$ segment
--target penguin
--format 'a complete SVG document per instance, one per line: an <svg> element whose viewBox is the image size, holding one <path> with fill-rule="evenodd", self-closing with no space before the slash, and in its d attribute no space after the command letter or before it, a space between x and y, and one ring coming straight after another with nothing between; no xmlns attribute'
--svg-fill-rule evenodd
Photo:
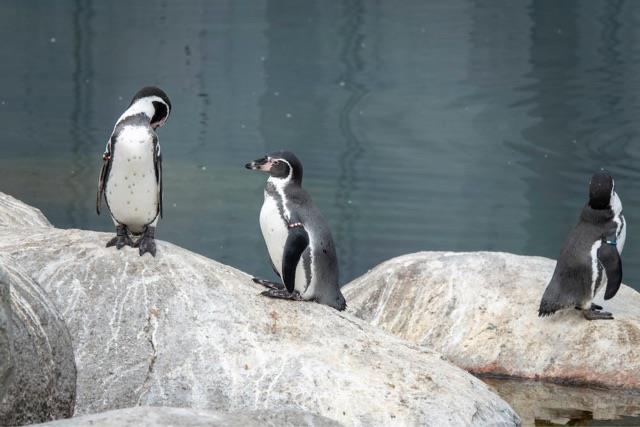
<svg viewBox="0 0 640 427"><path fill-rule="evenodd" d="M309 195L302 187L303 167L298 158L292 152L278 151L246 164L246 169L262 171L269 174L264 193L264 201L260 213L260 226L267 248L273 269L281 279L282 283L273 282L253 277L253 281L269 288L261 294L273 298L309 301L313 301L330 306L340 311L346 309L346 303L338 282L339 277L338 266L334 242L328 225Z"/></svg>
<svg viewBox="0 0 640 427"><path fill-rule="evenodd" d="M116 228L116 236L107 243L107 247L115 246L119 250L125 246L137 247L141 256L147 252L156 257L155 231L158 220L163 215L162 160L160 147L155 130L165 124L171 110L171 103L165 92L158 87L143 87L134 96L128 108L117 121L103 155L103 163L99 178L96 205L97 214L100 215L103 195ZM134 243L129 234L141 237Z"/></svg>
<svg viewBox="0 0 640 427"><path fill-rule="evenodd" d="M562 308L574 307L582 312L586 320L613 319L612 313L603 311L601 306L591 303L599 290L606 287L604 299L608 300L614 297L620 287L622 279L622 268L621 255L626 239L626 222L622 212L622 204L616 191L614 180L607 171L600 171L592 176L589 187L589 201L583 209L578 223L569 235L558 259L552 278L543 295L538 312L540 317L551 315Z"/></svg>

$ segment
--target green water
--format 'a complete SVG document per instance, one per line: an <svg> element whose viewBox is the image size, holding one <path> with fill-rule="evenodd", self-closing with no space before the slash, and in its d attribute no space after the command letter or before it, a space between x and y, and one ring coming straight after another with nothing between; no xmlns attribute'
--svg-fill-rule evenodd
<svg viewBox="0 0 640 427"><path fill-rule="evenodd" d="M265 177L245 171L242 164L272 150L287 148L297 153L305 165L305 184L331 224L337 243L344 283L383 260L417 250L497 250L556 257L584 202L590 173L605 165L614 175L630 227L624 256L626 282L640 288L640 245L634 244L640 209L638 124L640 83L639 4L635 2L510 1L494 2L353 1L155 2L47 1L11 1L0 5L0 37L4 60L0 68L0 149L1 189L40 207L56 226L111 230L111 221L95 215L93 205L100 155L114 123L138 87L155 83L167 91L175 106L168 124L159 133L165 159L166 218L159 225L158 236L255 274L270 274L257 220Z"/></svg>
<svg viewBox="0 0 640 427"><path fill-rule="evenodd" d="M174 107L168 124L159 131L164 157L165 211L157 236L259 276L272 275L257 223L265 177L244 170L244 163L283 147L297 153L306 167L304 184L332 226L344 283L392 256L423 250L496 250L555 258L586 200L589 176L603 166L614 175L629 226L624 258L625 282L640 290L640 245L635 242L640 222L639 149L640 115L640 1L447 1L317 0L142 2L7 0L0 3L0 189L40 208L56 226L112 231L111 220L94 212L95 188L103 149L114 123L136 90L151 83L167 90Z"/></svg>

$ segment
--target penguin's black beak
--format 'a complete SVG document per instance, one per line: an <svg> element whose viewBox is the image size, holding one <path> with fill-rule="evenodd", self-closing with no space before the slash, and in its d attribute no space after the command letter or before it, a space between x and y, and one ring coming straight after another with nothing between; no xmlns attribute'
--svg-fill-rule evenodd
<svg viewBox="0 0 640 427"><path fill-rule="evenodd" d="M245 168L252 170L259 170L267 172L270 171L272 164L271 160L267 157L263 157L263 158L255 160L249 163L245 164Z"/></svg>

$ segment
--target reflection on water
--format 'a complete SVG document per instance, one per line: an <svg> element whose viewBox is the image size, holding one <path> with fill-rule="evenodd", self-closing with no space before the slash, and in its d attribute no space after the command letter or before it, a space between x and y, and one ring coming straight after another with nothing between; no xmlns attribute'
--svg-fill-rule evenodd
<svg viewBox="0 0 640 427"><path fill-rule="evenodd" d="M637 426L640 422L640 393L626 392L578 387L571 387L533 381L523 381L489 378L482 378L485 382L513 407L520 416L524 426L570 425L575 426Z"/></svg>
<svg viewBox="0 0 640 427"><path fill-rule="evenodd" d="M77 177L92 173L90 166L82 162L86 149L86 141L90 141L90 136L87 131L85 125L92 114L92 86L91 81L93 77L92 63L91 59L93 46L92 22L93 16L92 3L75 0L73 8L72 20L73 36L71 50L73 63L72 67L73 101L70 111L70 128L71 140L70 163L75 168L64 178L64 185L73 195L81 195L85 190L84 183L79 181ZM76 225L85 214L81 197L76 197L69 203L67 211L67 223Z"/></svg>
<svg viewBox="0 0 640 427"><path fill-rule="evenodd" d="M359 218L358 206L354 204L352 199L355 191L359 185L357 173L358 160L362 157L364 150L353 126L351 117L358 113L358 106L363 97L368 93L366 86L359 82L359 74L363 71L364 65L362 53L366 41L362 31L365 4L363 0L345 0L343 4L343 25L339 28L339 33L343 41L339 58L343 71L340 75L338 84L347 90L348 96L340 110L338 124L344 145L340 151L339 162L339 173L336 190L335 203L339 208L340 213L334 233L337 240L342 242L342 255L341 259L343 276L353 276L354 257L359 240L356 231L356 225Z"/></svg>
<svg viewBox="0 0 640 427"><path fill-rule="evenodd" d="M266 0L243 3L228 0L179 3L151 1L144 4L69 0L33 3L10 0L0 4L0 39L9 59L0 68L0 189L40 207L56 226L111 230L110 220L94 215L95 186L102 151L114 122L139 87L155 83L168 91L174 105L170 121L159 133L165 159L165 218L159 226L158 236L257 275L271 275L257 221L265 176L246 172L241 165L269 151L286 148L296 152L305 164L305 184L333 228L341 263L342 281L346 282L387 258L420 250L500 250L555 258L585 199L589 175L604 165L614 174L629 225L629 240L624 254L626 282L640 289L640 246L633 243L640 212L638 121L640 114L640 44L640 3L629 1L506 1L390 2L357 0L323 1Z"/></svg>

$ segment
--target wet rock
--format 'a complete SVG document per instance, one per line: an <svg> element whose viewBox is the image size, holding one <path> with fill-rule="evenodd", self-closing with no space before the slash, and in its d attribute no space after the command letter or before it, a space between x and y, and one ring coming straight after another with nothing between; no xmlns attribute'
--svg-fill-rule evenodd
<svg viewBox="0 0 640 427"><path fill-rule="evenodd" d="M55 308L38 285L9 261L4 255L0 255L0 286L2 297L0 317L0 355L2 362L2 383L0 389L0 425L18 425L72 416L74 407L75 387L76 375L72 343L66 327Z"/></svg>
<svg viewBox="0 0 640 427"><path fill-rule="evenodd" d="M81 427L89 425L93 427L199 427L203 426L212 427L322 427L340 427L339 423L323 417L302 411L274 411L264 410L233 413L226 413L200 409L164 407L150 407L146 406L114 410L100 413L81 416L70 419L50 422L38 425L44 427Z"/></svg>
<svg viewBox="0 0 640 427"><path fill-rule="evenodd" d="M640 389L640 294L624 284L614 299L603 303L602 298L595 300L616 317L613 321L586 321L578 310L565 310L547 318L538 318L537 311L540 299L556 264L550 259L489 252L463 253L423 252L399 257L383 263L343 288L351 313L406 340L432 348L460 367L475 373L503 375L547 380L556 382Z"/></svg>
<svg viewBox="0 0 640 427"><path fill-rule="evenodd" d="M259 294L264 289L252 283L249 276L237 270L159 240L157 257L140 257L135 249L104 248L111 235L77 230L0 230L0 253L9 254L40 283L59 308L73 335L78 369L77 410L78 415L137 405L193 407L224 411L271 410L304 410L350 425L517 425L520 421L511 408L474 377L443 360L439 354L408 343L376 329L352 316L319 304L268 299Z"/></svg>

